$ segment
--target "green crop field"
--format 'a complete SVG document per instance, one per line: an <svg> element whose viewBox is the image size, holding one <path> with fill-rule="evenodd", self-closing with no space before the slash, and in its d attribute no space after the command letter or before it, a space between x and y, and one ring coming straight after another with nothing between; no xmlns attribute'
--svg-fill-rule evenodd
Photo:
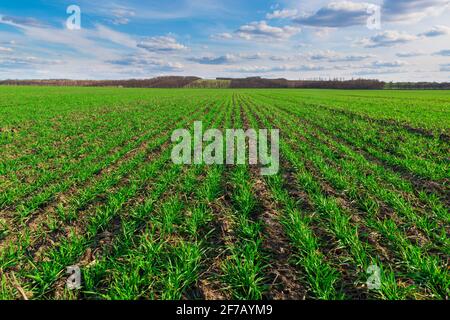
<svg viewBox="0 0 450 320"><path fill-rule="evenodd" d="M450 91L387 91L182 89L154 89L27 87L0 87L0 299L388 299L448 299L450 291L449 257ZM182 128L193 131L194 121L202 121L205 127L222 129L233 128L280 129L280 171L274 176L261 176L256 165L176 165L171 160L173 130ZM67 267L78 266L81 272L81 287L74 291L67 287Z"/></svg>

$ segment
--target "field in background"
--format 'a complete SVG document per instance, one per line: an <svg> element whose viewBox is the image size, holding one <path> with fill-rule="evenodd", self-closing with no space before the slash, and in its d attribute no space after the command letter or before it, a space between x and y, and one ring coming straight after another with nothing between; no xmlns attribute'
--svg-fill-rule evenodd
<svg viewBox="0 0 450 320"><path fill-rule="evenodd" d="M0 87L0 299L230 299L446 299L449 295L449 204L450 91L390 91L179 89L133 89L45 87ZM200 120L211 128L279 128L281 132L281 170L277 176L261 177L256 166L176 166L170 161L171 135L176 128L192 129L194 121ZM75 265L82 269L82 288L74 292L66 288L66 267ZM381 288L369 290L366 285L374 266L380 269Z"/></svg>

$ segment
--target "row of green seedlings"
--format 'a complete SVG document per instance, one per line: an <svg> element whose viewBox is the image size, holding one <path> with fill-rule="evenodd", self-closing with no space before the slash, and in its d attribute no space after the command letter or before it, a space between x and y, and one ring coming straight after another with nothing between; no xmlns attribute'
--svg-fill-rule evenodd
<svg viewBox="0 0 450 320"><path fill-rule="evenodd" d="M161 148L167 141L167 132L171 131L166 129L166 133L159 133L155 136L153 141L147 145L145 149L120 164L118 168L102 176L86 188L75 192L64 206L61 202L55 209L55 214L50 214L46 215L42 223L33 230L25 228L18 234L14 234L17 241L8 241L7 247L3 247L0 253L0 268L4 270L17 264L26 256L26 251L41 239L47 237L48 233L52 233L64 226L79 220L79 215L81 211L88 207L99 195L103 194L115 186L132 172L143 166L149 155ZM183 119L174 124L176 126L186 124L189 120ZM192 114L195 115L204 111L201 109Z"/></svg>
<svg viewBox="0 0 450 320"><path fill-rule="evenodd" d="M54 156L46 152L32 152L33 148L29 148L31 154L22 157L18 159L13 159L2 163L1 173L7 177L8 181L8 189L1 194L0 205L2 208L14 204L14 201L30 193L43 187L47 183L60 175L60 171L70 173L74 166L74 164L67 168L71 164L66 157L66 150L61 154L62 158L60 160L61 166L65 165L66 167L61 170L56 170L49 173L45 171L41 164L44 162L50 163L50 159ZM85 139L74 139L79 143L70 146L70 150L87 154L92 152L98 148L99 141L104 141L108 131L110 132L112 138L110 147L106 145L100 150L96 150L100 155L103 150L105 152L117 144L127 140L127 133L129 139L129 132L124 132L116 121L110 121L114 126L104 131L98 132L97 130L103 126L96 123L96 127L82 131ZM53 152L57 152L61 148L54 148L54 137L44 141L40 141L41 145L40 148L53 148ZM24 183L23 179L27 178L28 182L32 177L37 177L30 183ZM73 159L79 159L80 154L76 154L71 155ZM93 158L86 160L90 162L99 155L96 153ZM85 142L90 144L84 148L82 147ZM27 167L32 168L28 171Z"/></svg>
<svg viewBox="0 0 450 320"><path fill-rule="evenodd" d="M94 148L110 134L119 136L123 129L118 124L123 124L123 120L130 119L129 114L135 110L129 106L123 105L121 114L113 111L107 113L101 112L96 115L88 113L84 114L80 119L74 120L75 115L70 115L65 118L55 120L51 119L49 123L42 119L33 127L35 138L32 143L28 144L18 138L15 143L21 146L21 148L16 156L8 153L12 148L5 150L6 161L2 164L1 174L10 174L21 173L28 168L27 173L40 172L50 167L54 169L62 165L61 161L65 159L69 155L75 159L82 156L85 148ZM140 127L141 123L129 123L129 126L133 126L137 129ZM147 120L153 121L149 116ZM81 115L76 114L77 118Z"/></svg>
<svg viewBox="0 0 450 320"><path fill-rule="evenodd" d="M122 224L122 230L119 236L114 240L112 252L106 255L93 265L84 270L83 277L85 284L85 296L89 298L120 299L162 299L177 300L187 296L190 288L198 281L201 271L207 266L203 263L205 258L208 238L211 233L205 228L213 218L212 210L209 205L219 196L223 169L220 165L207 168L203 165L189 167L186 174L178 177L177 182L173 183L174 187L161 198L161 194L151 193L142 205L133 209L132 217ZM218 123L223 115L218 115L214 121Z"/></svg>
<svg viewBox="0 0 450 320"><path fill-rule="evenodd" d="M143 219L138 215L146 212L134 209L142 204L141 208L148 209L152 202L134 203L141 195L144 199L155 190L160 196L170 187L170 181L172 181L182 172L182 168L171 163L170 156L171 150L167 150L156 162L149 164L143 169L135 172L130 178L131 184L124 186L113 195L109 197L104 205L96 208L95 215L90 218L87 224L85 233L81 233L62 239L60 246L45 253L45 258L37 265L37 269L30 270L31 274L25 276L37 280L38 290L37 298L41 296L45 297L47 293L52 291L52 284L56 282L61 274L65 270L64 268L79 261L85 251L90 247L97 236L108 228L114 220L114 218L123 218L122 223L127 224L125 213L130 212L136 214L138 218ZM204 119L205 123L209 123L215 113L211 111ZM165 225L170 227L172 219L167 215L168 222ZM157 189L152 189L152 182L153 180ZM150 185L150 190L146 192L145 187ZM161 177L157 176L162 172L165 172ZM66 256L68 252L71 256ZM36 273L39 277L34 276Z"/></svg>
<svg viewBox="0 0 450 320"><path fill-rule="evenodd" d="M35 100L35 104L30 106L28 101L26 106L12 105L9 112L2 106L1 116L5 118L10 127L19 128L13 139L7 143L0 144L4 148L6 155L18 154L25 163L29 163L31 159L26 158L32 155L29 151L35 147L46 145L48 141L64 143L58 151L70 150L67 146L78 144L79 140L75 139L82 132L89 132L101 125L108 126L118 112L128 112L128 107L145 107L148 103L157 104L162 101L163 96L152 93L146 100L142 100L142 96L134 97L128 93L117 98L109 95L90 95L96 99L87 104L85 100L86 96L78 97L72 94L64 96L53 95L49 92L45 92L42 101ZM163 97L169 102L175 97ZM108 105L108 112L103 108ZM75 117L78 121L72 121Z"/></svg>
<svg viewBox="0 0 450 320"><path fill-rule="evenodd" d="M397 127L382 125L375 122L368 122L368 120L360 119L344 114L339 114L331 107L318 106L317 104L312 104L284 99L283 102L295 107L298 112L316 125L326 128L330 133L354 145L391 166L397 168L401 168L407 172L411 172L426 179L439 180L445 179L448 174L446 167L446 156L448 148L448 144L437 139L433 139L410 133L406 130L401 130ZM394 150L393 146L398 146Z"/></svg>
<svg viewBox="0 0 450 320"><path fill-rule="evenodd" d="M92 240L99 230L105 226L115 215L120 208L135 194L144 186L147 180L155 176L166 166L170 156L170 150L165 150L160 157L149 163L138 157L128 162L131 165L122 167L124 171L128 169L128 175L127 180L123 186L116 186L113 193L108 193L105 203L98 206L93 206L90 211L94 211L87 218L81 221L85 224L86 234L70 234L69 237L60 239L60 243L45 254L48 260L47 262L42 262L39 269L36 269L32 260L28 261L36 276L30 275L34 282L35 290L38 296L44 294L61 271L64 265L68 265L66 262L79 253L83 246L85 246ZM23 259L27 259L27 243L28 237L25 235L17 246L11 246L6 250L2 252L1 261L1 270L14 266ZM114 187L115 184L124 179L114 180L106 179L105 184L113 183L108 188ZM78 217L79 210L69 207L66 212L72 212ZM168 138L162 138L154 143L162 145ZM21 274L27 272L27 268L20 267ZM78 205L76 202L72 204L76 207ZM29 276L23 276L24 279Z"/></svg>
<svg viewBox="0 0 450 320"><path fill-rule="evenodd" d="M335 157L333 160L342 162L345 164L341 158L342 158L342 155L339 159L339 155L336 155L335 153ZM346 154L347 158L350 159L356 155L356 156L359 154L351 154L350 153ZM372 189L373 193L374 192L379 189L382 189L379 187ZM370 186L370 179L363 184L369 184ZM330 154L330 150L326 149L325 148L325 152L329 152L327 153ZM354 172L353 171L352 175L346 175L349 176L349 177L355 175ZM327 138L325 135L324 137L320 137L323 138L325 141ZM317 146L318 144L319 143L314 143L313 146ZM338 148L340 144L336 144L336 148ZM401 208L394 207L396 208L394 209L401 210ZM362 175L356 175L359 179L361 176ZM390 204L391 204L389 201L387 202ZM330 146L329 143L328 146ZM361 163L360 166L362 166ZM422 213L421 213L422 215L424 214ZM442 213L441 216L443 216ZM432 218L435 219L435 217ZM364 167L363 170L364 172ZM415 222L417 221L412 221Z"/></svg>
<svg viewBox="0 0 450 320"><path fill-rule="evenodd" d="M95 174L116 163L121 161L122 157L134 150L138 150L137 147L142 146L149 138L157 139L161 134L161 130L167 129L167 125L160 128L154 128L143 135L137 140L131 142L123 149L111 154L103 161L92 166L90 162L90 167L86 168L88 163L87 160L91 160L93 159L88 159L84 162L71 169L72 174L55 184L44 190L32 198L23 200L22 204L18 204L19 215L18 213L19 220L29 219L38 209L42 207L48 202L53 199L55 192L60 193L83 183L89 180ZM110 152L109 149L114 143L112 139L111 145L107 145L102 149L104 153ZM176 124L186 117L180 116L173 122Z"/></svg>
<svg viewBox="0 0 450 320"><path fill-rule="evenodd" d="M391 153L401 158L424 159L434 162L443 163L445 159L446 149L448 149L448 143L438 137L421 134L420 129L415 132L406 129L397 123L393 123L379 122L369 117L363 116L356 113L341 110L337 110L330 107L323 107L327 112L337 116L340 121L350 119L359 125L369 122L373 124L378 131L382 131L382 135L377 135L376 132L371 132L365 138L374 145L380 148L384 148L386 152ZM386 141L392 142L390 148L386 148L388 143L382 144Z"/></svg>
<svg viewBox="0 0 450 320"><path fill-rule="evenodd" d="M91 179L95 174L119 161L123 156L135 149L138 144L142 144L150 135L146 134L137 141L129 142L123 149L119 149L116 153L112 153L102 161L95 163L94 158L107 154L117 145L112 138L111 142L101 147L98 152L89 157L82 162L72 166L68 160L66 160L69 165L67 169L70 174L66 177L59 177L59 181L51 186L42 190L39 194L26 199L17 204L16 213L9 219L11 224L13 223L24 228L23 224L28 220L36 215L38 211L44 209L45 204L54 199L56 194L64 192ZM13 231L5 224L0 240L4 240L8 233L12 235ZM58 177L58 172L46 174L44 180L54 179L50 177ZM11 195L16 190L11 188ZM18 197L21 192L17 192L15 196ZM152 130L154 134L158 132L157 130ZM39 188L39 184L33 186ZM96 165L91 165L93 161ZM5 198L10 195L5 194ZM22 191L26 189L22 187Z"/></svg>
<svg viewBox="0 0 450 320"><path fill-rule="evenodd" d="M411 184L404 180L392 171L387 170L382 166L374 164L367 160L359 153L341 143L337 142L313 126L309 129L313 136L310 136L308 141L313 141L320 140L312 146L319 148L328 155L330 165L335 165L342 169L348 170L348 178L353 178L365 188L406 218L407 222L405 228L406 229L416 226L423 230L427 236L432 238L439 243L443 244L443 248L448 245L445 228L449 221L448 211L438 198L424 194L418 194L418 200L414 194L414 189ZM294 112L280 106L276 109L282 112L286 112L286 116L292 117L293 115L300 122L302 118ZM425 212L421 208L421 200L427 207ZM377 205L369 200L367 207ZM309 124L303 121L302 124L309 128ZM371 174L370 178L364 172ZM414 201L419 203L414 206ZM357 167L360 172L356 171Z"/></svg>
<svg viewBox="0 0 450 320"><path fill-rule="evenodd" d="M390 191L388 186L383 190L379 187L386 181L385 177L392 177L383 167L372 165L367 165L366 160L361 155L357 156L353 156L352 150L343 145L328 141L328 143L333 143L337 144L332 146L334 150L326 150L332 160L328 160L343 168L355 171L349 162L339 157L340 154L344 154L349 157L354 157L353 162L362 166L366 165L367 170L372 170L372 168L377 168L380 174L373 170L378 180L382 180L381 184L373 178L363 185L372 193L377 196L400 214L405 217L405 230L413 227L417 227L424 232L425 236L434 240L434 242L444 249L449 244L446 233L446 225L448 225L449 219L448 211L442 203L436 196L423 194L418 197L400 192ZM423 202L428 206L424 208L421 206ZM353 175L356 177L362 177L359 175ZM414 195L414 191L409 190ZM403 181L399 180L400 184Z"/></svg>
<svg viewBox="0 0 450 320"><path fill-rule="evenodd" d="M252 218L252 215L256 209L257 203L253 190L249 169L247 165L237 165L227 173L229 181L231 196L232 209L234 214L231 218L233 224L232 228L234 237L234 241L230 241L227 245L228 255L222 265L223 281L228 288L233 299L254 300L262 299L263 295L266 290L264 270L267 263L262 248L262 227L261 222ZM240 100L235 94L234 101L234 117L233 128L238 129L243 127L241 116Z"/></svg>
<svg viewBox="0 0 450 320"><path fill-rule="evenodd" d="M4 283L6 283L5 281ZM4 296L4 295L3 294L3 296Z"/></svg>
<svg viewBox="0 0 450 320"><path fill-rule="evenodd" d="M381 234L387 239L403 268L407 270L404 276L413 279L420 286L427 288L434 297L445 297L448 287L448 276L442 268L439 258L433 256L429 256L419 245L412 244L397 225L396 221L390 218L381 221L379 218L379 206L372 196L371 192L365 190L353 182L350 178L354 178L355 172L346 173L338 170L326 164L319 154L318 149L314 150L311 145L318 146L321 142L317 140L314 141L314 137L303 132L302 138L306 137L313 141L309 146L301 139L295 139L295 145L298 152L308 157L309 163L315 165L324 178L338 190L342 191L349 198L357 203L361 210L366 212L370 215L364 220L366 225ZM299 127L297 123L291 123L289 127L298 131ZM365 175L357 175L358 178L364 179ZM410 286L411 291L417 290L412 286ZM376 190L383 190L381 187Z"/></svg>
<svg viewBox="0 0 450 320"><path fill-rule="evenodd" d="M354 226L351 221L351 214L344 209L333 195L326 195L326 191L322 187L315 176L310 173L311 167L303 160L306 154L302 151L296 151L291 148L300 143L299 139L289 140L288 136L283 138L289 142L282 141L281 146L283 154L296 171L296 177L299 188L305 191L314 207L315 213L310 216L305 218L307 224L320 227L328 233L333 239L337 239L339 247L345 248L346 252L341 254L342 263L353 269L356 274L353 285L356 289L364 286L368 279L367 271L372 266L377 266L380 270L380 280L382 284L379 291L371 294L374 298L391 299L397 299L406 298L406 293L397 284L393 271L389 268L390 266L383 265L381 260L373 249L364 242L360 241L360 232L358 226ZM325 288L325 293L331 294L331 298L335 299L344 298L352 298L351 293L346 292L345 284L343 284L342 274L337 277L335 273L326 268L329 276L327 281L322 284L322 288ZM270 182L276 186L281 183L276 180ZM287 221L292 221L299 218L298 216ZM313 288L319 287L316 283ZM337 287L340 282L341 286Z"/></svg>
<svg viewBox="0 0 450 320"><path fill-rule="evenodd" d="M70 114L61 120L55 116L56 120L52 119L48 120L50 123L45 122L46 119L39 119L38 125L34 125L32 134L36 135L33 140L33 144L27 144L20 139L16 139L16 144L20 145L19 157L15 156L1 165L0 173L7 174L19 183L24 176L30 178L44 173L48 170L57 171L67 164L67 157L79 161L98 148L100 144L109 138L124 142L120 138L124 139L124 131L128 130L128 137L131 132L137 132L146 121L154 121L149 116L145 120L145 114L141 117L143 122L136 122L124 124L124 119L133 119L129 116L134 110L129 106L123 105L120 113L113 111L106 113L96 109L97 114L86 113L82 114ZM8 152L5 152L5 158L8 159ZM76 115L77 121L72 120Z"/></svg>
<svg viewBox="0 0 450 320"><path fill-rule="evenodd" d="M382 97L377 93L368 95L367 91L362 94L355 95L336 91L330 91L328 95L318 91L313 97L307 97L305 91L301 93L301 100L323 105L329 106L342 112L365 118L367 121L391 125L398 127L398 130L406 129L407 131L414 132L425 136L438 138L442 132L442 128L446 127L444 117L445 113L443 108L448 99L439 99L434 95L426 97L422 92L412 97L410 92L407 96L400 96L398 92L392 92Z"/></svg>
<svg viewBox="0 0 450 320"><path fill-rule="evenodd" d="M313 222L312 215L301 209L302 204L299 200L292 197L287 189L286 185L281 172L273 176L264 177L271 193L271 197L277 206L277 210L281 213L280 220L295 252L295 256L292 263L298 268L302 270L303 280L308 288L310 297L318 299L341 299L345 296L336 290L336 286L339 280L339 273L336 268L329 263L325 255L321 252L319 240L313 232L311 224ZM246 99L243 104L246 114L253 127L263 126L268 129L275 129L272 124L265 119L262 114L254 115L255 112ZM283 152L283 144L281 147Z"/></svg>
<svg viewBox="0 0 450 320"><path fill-rule="evenodd" d="M334 113L330 112L334 119L338 119L342 118L343 122L335 121L340 124L338 127L327 125L337 136L350 142L359 140L358 147L391 166L400 168L406 172L411 172L425 179L440 181L446 177L446 151L449 146L437 139L426 138L422 136L408 134L406 130L395 133L391 139L386 138L386 133L380 130L394 129L396 128L383 127L373 128L373 123L369 127L367 122L354 120L349 121L348 117L337 115ZM364 135L360 136L360 132L364 132ZM406 138L411 136L411 140Z"/></svg>
<svg viewBox="0 0 450 320"><path fill-rule="evenodd" d="M149 139L165 127L165 122L160 120L166 117L165 113L158 113L157 121L147 124L152 130L148 131L140 135L138 139L130 139L130 135L133 135L131 131L122 129L121 138L111 136L107 139L107 143L99 147L93 143L88 145L87 149L81 152L87 154L93 149L94 153L80 160L72 161L65 160L66 164L63 166L62 171L54 170L43 173L35 183L26 185L22 184L15 188L9 188L7 193L4 194L1 203L2 207L14 204L19 207L22 203L15 203L15 201L37 190L42 190L49 182L57 180L67 180L66 186L70 185L71 180L79 180L83 181L96 172L100 172L102 169L118 160L124 155L140 145ZM32 198L22 202L32 203L35 207L44 203L53 194L53 190L58 190L64 186L60 187L57 183L43 190L51 189L45 193L40 193L34 196L35 200ZM182 118L184 109L179 108L173 111L175 117ZM99 135L98 131L97 133L92 133L92 136ZM78 177L77 175L85 173L84 176ZM124 126L116 124L119 129ZM156 128L154 124L160 124ZM98 164L92 167L92 163ZM68 175L65 179L60 178ZM88 166L89 170L85 171ZM103 131L108 133L108 130Z"/></svg>
<svg viewBox="0 0 450 320"><path fill-rule="evenodd" d="M285 101L290 103L296 107L302 106L302 109L309 110L324 118L333 118L334 121L321 122L322 125L325 124L330 128L331 132L338 134L344 139L349 138L355 138L358 140L365 139L357 144L361 149L370 145L370 151L374 152L374 156L382 155L382 160L395 166L406 170L413 167L423 173L425 177L435 174L442 175L445 167L448 144L438 138L434 138L411 132L394 124L390 125L380 124L376 120L355 114L337 110L333 107L320 105L320 109L317 104L309 104L303 101L293 101L285 98ZM360 136L361 131L365 133L364 136ZM392 147L397 145L397 149ZM427 171L422 169L427 167ZM437 173L432 173L434 169Z"/></svg>
<svg viewBox="0 0 450 320"><path fill-rule="evenodd" d="M70 119L65 119L66 123L62 126L58 124L57 130L52 123L57 120L50 119L51 123L45 123L43 119L39 119L39 124L32 128L34 131L29 135L40 133L38 137L32 139L33 145L27 146L22 140L16 140L20 147L20 153L25 151L28 153L19 159L13 158L12 163L22 164L14 171L19 171L23 173L25 168L33 166L33 170L40 172L49 168L55 171L56 167L53 161L48 161L50 157L55 158L59 155L58 159L65 165L65 157L69 156L80 161L92 148L97 148L99 143L103 141L112 134L121 134L113 129L120 128L124 130L123 120L128 119L137 120L136 114L137 108L141 109L139 114L142 121L128 124L128 127L136 126L136 131L141 129L143 123L149 126L148 121L155 123L154 118L148 115L152 113L145 112L149 104L154 108L158 110L162 102L154 99L158 99L154 97L144 104L134 100L131 105L125 104L108 108L107 114L103 108L104 102L99 102L102 108L93 108L93 110L81 111L69 115L72 117L77 117L77 121L70 121ZM173 107L170 100L162 105L169 109ZM50 133L44 134L42 131L50 128ZM160 111L159 117L165 117ZM40 152L31 152L36 149ZM135 115L132 117L128 116L131 114ZM3 165L7 166L7 161Z"/></svg>
<svg viewBox="0 0 450 320"><path fill-rule="evenodd" d="M350 152L351 146L340 143L335 142L327 135L328 131L323 134L320 129L316 134L321 136L321 138L326 139L329 144L332 143L338 148L342 149L344 153L350 157L355 158L355 161L365 162L370 169L377 173L376 179L379 176L383 177L388 183L396 187L400 191L407 193L412 193L416 192L417 197L421 199L414 199L414 195L408 194L408 198L412 198L414 200L420 200L426 204L435 215L441 219L445 219L447 215L445 207L436 196L427 194L423 192L417 192L416 191L410 182L403 179L396 173L391 170L388 170L381 166L366 161L362 155L357 152ZM304 121L305 118L305 114L296 112L291 108L287 108L284 106L278 105L276 106L293 116L306 125L310 125L310 121ZM318 128L316 124L314 124L314 128ZM311 118L311 115L307 116Z"/></svg>

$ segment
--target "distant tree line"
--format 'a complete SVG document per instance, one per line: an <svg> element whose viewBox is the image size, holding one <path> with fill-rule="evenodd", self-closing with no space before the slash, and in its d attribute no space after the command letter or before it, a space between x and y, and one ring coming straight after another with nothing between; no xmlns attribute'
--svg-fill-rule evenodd
<svg viewBox="0 0 450 320"><path fill-rule="evenodd" d="M385 83L378 80L357 79L352 80L330 80L308 81L301 80L297 81L289 81L289 88L306 88L329 89L364 89L379 90L384 88Z"/></svg>
<svg viewBox="0 0 450 320"><path fill-rule="evenodd" d="M442 83L434 82L388 82L390 83L386 83L385 88L387 89L408 90L415 90L420 89L425 90L433 90L431 89L440 90L450 90L450 83L446 82Z"/></svg>
<svg viewBox="0 0 450 320"><path fill-rule="evenodd" d="M235 88L306 88L329 89L384 89L385 83L377 80L355 79L351 80L329 79L331 80L289 80L281 78L282 79L266 79L259 77L251 77L240 79L224 78L218 78L218 80L230 80L231 82L230 87Z"/></svg>
<svg viewBox="0 0 450 320"><path fill-rule="evenodd" d="M222 88L229 88L230 86L231 81L229 80L210 80L202 79L193 82L184 87L189 88L217 88L215 89Z"/></svg>
<svg viewBox="0 0 450 320"><path fill-rule="evenodd" d="M259 77L237 78L218 78L215 80L207 80L196 77L165 76L149 79L111 80L73 80L61 79L39 80L8 80L0 81L0 85L28 85L51 86L76 86L99 87L115 87L138 88L300 88L323 89L370 89L374 90L389 89L450 89L450 83L424 82L415 83L413 82L401 82L397 83L393 82L386 83L378 80L364 79L359 79L345 80L341 79L317 80L288 80L283 78L277 79L268 79Z"/></svg>
<svg viewBox="0 0 450 320"><path fill-rule="evenodd" d="M166 77L160 77L149 79L112 80L68 80L64 79L42 80L10 80L0 81L0 85L29 85L52 86L75 86L98 87L116 87L139 88L182 88L193 82L202 79L197 77L188 77L168 76Z"/></svg>
<svg viewBox="0 0 450 320"><path fill-rule="evenodd" d="M217 78L217 80L226 80L230 81L230 87L233 88L288 88L288 80L284 79L266 79L259 77L251 77L247 78L240 79L230 78Z"/></svg>

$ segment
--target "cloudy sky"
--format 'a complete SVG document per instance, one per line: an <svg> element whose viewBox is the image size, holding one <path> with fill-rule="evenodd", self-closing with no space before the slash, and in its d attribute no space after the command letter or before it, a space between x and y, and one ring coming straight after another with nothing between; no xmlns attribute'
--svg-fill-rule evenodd
<svg viewBox="0 0 450 320"><path fill-rule="evenodd" d="M344 78L376 78L388 81L450 81L450 0L371 0L367 1L285 0L272 1L260 0L176 0L172 1L106 0L17 0L0 2L0 79L56 78L99 79L145 78L162 75L193 75L209 78L255 76L306 79L335 77ZM67 27L69 5L77 5L81 10L81 30ZM376 24L378 12L381 24Z"/></svg>

